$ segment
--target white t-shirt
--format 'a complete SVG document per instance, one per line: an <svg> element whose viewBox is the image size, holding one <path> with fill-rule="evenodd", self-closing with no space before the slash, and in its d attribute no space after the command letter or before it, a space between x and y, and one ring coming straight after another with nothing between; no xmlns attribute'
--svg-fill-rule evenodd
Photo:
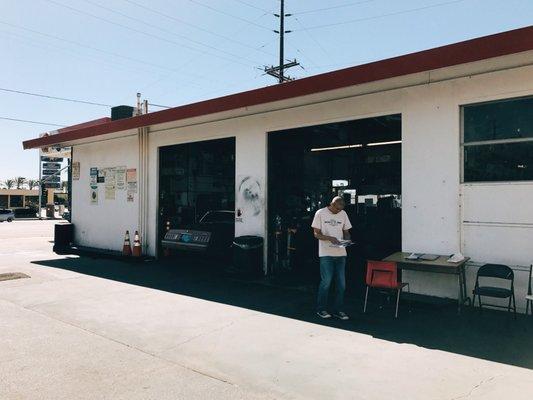
<svg viewBox="0 0 533 400"><path fill-rule="evenodd" d="M312 224L311 223L312 228L320 229L323 235L335 237L339 240L343 240L343 231L348 230L352 227L348 217L347 213L343 210L335 214L330 211L328 207L326 207L318 210L315 214ZM329 256L338 257L346 256L347 254L345 248L332 247L331 241L319 240L319 257Z"/></svg>

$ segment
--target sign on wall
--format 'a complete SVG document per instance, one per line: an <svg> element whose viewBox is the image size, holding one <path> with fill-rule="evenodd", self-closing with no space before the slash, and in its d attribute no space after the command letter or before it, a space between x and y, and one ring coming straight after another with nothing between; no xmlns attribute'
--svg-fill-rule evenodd
<svg viewBox="0 0 533 400"><path fill-rule="evenodd" d="M72 179L75 180L79 180L80 178L80 162L73 162L71 166L72 175Z"/></svg>
<svg viewBox="0 0 533 400"><path fill-rule="evenodd" d="M44 162L42 165L43 170L44 169L53 170L57 170L61 169L61 163Z"/></svg>
<svg viewBox="0 0 533 400"><path fill-rule="evenodd" d="M98 168L96 167L91 167L90 170L90 192L89 190L90 202L93 206L94 205L98 204L98 188L97 184L98 172Z"/></svg>
<svg viewBox="0 0 533 400"><path fill-rule="evenodd" d="M114 168L106 168L105 170L104 168L105 186L105 199L108 200L115 200L115 195L116 189L115 185L116 181L116 169Z"/></svg>
<svg viewBox="0 0 533 400"><path fill-rule="evenodd" d="M126 177L127 183L127 187L128 191L131 191L135 193L137 192L137 173L135 168L131 169L127 169Z"/></svg>
<svg viewBox="0 0 533 400"><path fill-rule="evenodd" d="M116 189L119 190L124 190L126 187L126 174L127 168L124 166L118 166L120 167L116 167L116 172L115 176L116 178Z"/></svg>
<svg viewBox="0 0 533 400"><path fill-rule="evenodd" d="M92 188L91 186L90 191L90 201L92 205L94 205L98 204L98 188Z"/></svg>

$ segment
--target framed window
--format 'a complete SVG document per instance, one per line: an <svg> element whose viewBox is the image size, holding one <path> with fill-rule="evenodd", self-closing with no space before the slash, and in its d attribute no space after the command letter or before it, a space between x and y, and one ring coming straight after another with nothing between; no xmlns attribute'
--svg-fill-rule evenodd
<svg viewBox="0 0 533 400"><path fill-rule="evenodd" d="M463 182L529 181L533 179L533 97L526 97L462 106L463 136L462 148L463 154Z"/></svg>
<svg viewBox="0 0 533 400"><path fill-rule="evenodd" d="M10 205L8 205L12 208L23 207L23 196L21 195L11 195L10 198Z"/></svg>

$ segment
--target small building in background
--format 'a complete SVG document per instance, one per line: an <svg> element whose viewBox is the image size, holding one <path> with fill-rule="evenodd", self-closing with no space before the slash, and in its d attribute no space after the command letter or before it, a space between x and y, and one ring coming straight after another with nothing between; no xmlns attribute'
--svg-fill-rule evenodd
<svg viewBox="0 0 533 400"><path fill-rule="evenodd" d="M0 189L0 209L5 208L13 209L29 207L33 207L38 208L39 200L39 190L19 189Z"/></svg>

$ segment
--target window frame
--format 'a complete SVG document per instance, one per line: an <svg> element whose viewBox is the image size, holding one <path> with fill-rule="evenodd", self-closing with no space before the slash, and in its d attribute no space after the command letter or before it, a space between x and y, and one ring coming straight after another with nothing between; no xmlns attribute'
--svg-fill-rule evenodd
<svg viewBox="0 0 533 400"><path fill-rule="evenodd" d="M465 142L465 130L464 113L466 107L513 101L529 99L533 99L533 94L516 97L502 98L481 102L461 104L460 109L460 183L466 185L472 185L481 184L485 185L490 184L522 184L526 183L533 184L533 180L496 180L474 181L465 181L465 163L466 159L465 155L465 151L467 147L504 144L512 144L526 142L533 142L533 137L527 138L516 138L500 139L480 141Z"/></svg>

